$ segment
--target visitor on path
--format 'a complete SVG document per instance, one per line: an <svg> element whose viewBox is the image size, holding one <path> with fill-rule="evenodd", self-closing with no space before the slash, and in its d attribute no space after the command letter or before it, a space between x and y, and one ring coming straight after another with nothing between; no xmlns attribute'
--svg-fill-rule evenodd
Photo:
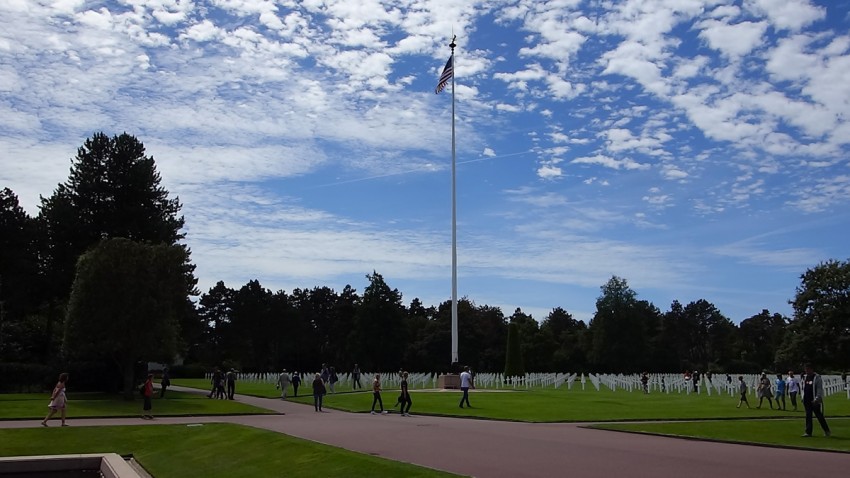
<svg viewBox="0 0 850 478"><path fill-rule="evenodd" d="M372 386L373 390L373 401L370 414L374 415L376 414L375 409L375 405L378 404L380 405L380 413L384 414L388 413L384 410L381 395L381 387L380 374L376 374L373 380Z"/></svg>
<svg viewBox="0 0 850 478"><path fill-rule="evenodd" d="M298 389L301 383L301 378L299 372L295 371L294 370L292 377L291 376L291 381L293 389L294 394L293 392L294 397L297 397Z"/></svg>
<svg viewBox="0 0 850 478"><path fill-rule="evenodd" d="M464 408L464 404L465 402L467 407L472 408L469 401L469 397L468 393L470 388L474 388L472 376L469 371L469 367L465 365L463 371L460 376L461 384L461 389L463 393L459 406L460 408Z"/></svg>
<svg viewBox="0 0 850 478"><path fill-rule="evenodd" d="M67 426L66 421L66 411L67 405L66 388L66 384L69 377L69 373L61 373L51 395L51 399L48 405L50 410L48 414L41 423L42 426L46 427L48 426L47 422L58 412L60 412L61 422L61 426Z"/></svg>
<svg viewBox="0 0 850 478"><path fill-rule="evenodd" d="M781 409L786 411L786 402L785 398L786 390L786 384L781 374L777 374L775 384L775 400L777 405L777 409L780 409L780 399L781 401Z"/></svg>
<svg viewBox="0 0 850 478"><path fill-rule="evenodd" d="M170 376L168 368L164 368L160 384L160 398L164 398L165 393L168 386L170 386Z"/></svg>
<svg viewBox="0 0 850 478"><path fill-rule="evenodd" d="M223 379L223 375L218 367L216 367L211 377L211 391L207 398L219 398L219 391L220 385Z"/></svg>
<svg viewBox="0 0 850 478"><path fill-rule="evenodd" d="M409 412L412 405L412 400L409 391L408 372L403 372L402 376L402 380L400 384L401 388L400 400L401 402L401 416L410 417Z"/></svg>
<svg viewBox="0 0 850 478"><path fill-rule="evenodd" d="M285 400L287 397L287 393L291 380L289 375L285 369L280 374L277 382L276 387L281 390L281 400Z"/></svg>
<svg viewBox="0 0 850 478"><path fill-rule="evenodd" d="M358 364L355 363L352 372L352 389L362 388L362 385L360 381L360 376L361 372Z"/></svg>
<svg viewBox="0 0 850 478"><path fill-rule="evenodd" d="M321 378L324 383L328 383L330 376L330 372L328 367L327 364L323 363L322 365L321 372Z"/></svg>
<svg viewBox="0 0 850 478"><path fill-rule="evenodd" d="M326 393L325 386L320 374L316 373L312 384L315 412L322 412L323 397Z"/></svg>
<svg viewBox="0 0 850 478"><path fill-rule="evenodd" d="M235 389L235 385L237 378L235 369L231 368L226 374L227 390L227 398L234 401Z"/></svg>
<svg viewBox="0 0 850 478"><path fill-rule="evenodd" d="M699 371L695 370L693 373L692 377L693 385L693 390L695 393L699 393L699 389L700 375Z"/></svg>
<svg viewBox="0 0 850 478"><path fill-rule="evenodd" d="M330 393L335 393L334 389L335 385L338 380L338 376L335 370L335 367L331 366L330 368L329 366L328 377L329 375L328 380L329 385Z"/></svg>
<svg viewBox="0 0 850 478"><path fill-rule="evenodd" d="M640 379L642 387L644 394L648 394L649 392L648 385L649 377L648 372L643 372Z"/></svg>
<svg viewBox="0 0 850 478"><path fill-rule="evenodd" d="M771 409L773 409L773 403L772 398L771 385L770 381L767 377L766 373L763 373L759 381L758 387L759 405L755 408L760 409L764 398L767 398Z"/></svg>
<svg viewBox="0 0 850 478"><path fill-rule="evenodd" d="M786 380L787 390L793 407L793 411L797 411L797 397L800 390L800 384L799 379L795 377L793 371L789 371L788 376Z"/></svg>
<svg viewBox="0 0 850 478"><path fill-rule="evenodd" d="M740 396L739 402L736 408L740 408L742 404L746 404L748 409L750 406L748 402L747 395L748 388L744 380L744 376L738 376L739 385L738 385Z"/></svg>
<svg viewBox="0 0 850 478"><path fill-rule="evenodd" d="M826 437L830 436L831 432L823 414L823 401L824 395L823 382L821 376L813 371L813 364L807 363L805 366L805 374L803 378L802 395L802 399L805 411L805 432L802 437L811 437L813 425L812 422L812 413L816 416L820 425L823 430Z"/></svg>
<svg viewBox="0 0 850 478"><path fill-rule="evenodd" d="M153 419L152 410L153 381L153 374L149 373L145 382L143 386L142 393L144 398L143 405L143 410L142 419Z"/></svg>

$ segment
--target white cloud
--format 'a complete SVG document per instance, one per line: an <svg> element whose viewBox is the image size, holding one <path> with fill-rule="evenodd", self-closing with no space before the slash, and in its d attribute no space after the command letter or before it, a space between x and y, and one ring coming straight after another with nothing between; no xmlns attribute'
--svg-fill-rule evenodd
<svg viewBox="0 0 850 478"><path fill-rule="evenodd" d="M777 29L788 29L792 31L796 31L826 17L826 8L812 5L808 0L745 0L744 5L748 8L753 10L759 14L766 15Z"/></svg>
<svg viewBox="0 0 850 478"><path fill-rule="evenodd" d="M544 165L539 167L537 171L537 175L543 179L553 179L561 177L563 173L560 167L549 165Z"/></svg>
<svg viewBox="0 0 850 478"><path fill-rule="evenodd" d="M596 156L580 157L571 161L572 164L581 164L598 165L617 170L621 169L630 170L645 170L650 168L650 164L645 164L639 163L630 158L626 158L618 160L604 155L594 155Z"/></svg>
<svg viewBox="0 0 850 478"><path fill-rule="evenodd" d="M768 26L766 22L753 22L747 21L735 24L730 24L713 20L706 20L700 24L702 30L699 36L707 41L711 47L730 57L737 58L749 53L762 43L762 38Z"/></svg>

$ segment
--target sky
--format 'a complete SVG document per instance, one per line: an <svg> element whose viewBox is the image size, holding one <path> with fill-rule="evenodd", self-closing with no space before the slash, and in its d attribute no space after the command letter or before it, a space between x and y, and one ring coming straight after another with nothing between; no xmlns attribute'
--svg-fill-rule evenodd
<svg viewBox="0 0 850 478"><path fill-rule="evenodd" d="M850 211L850 0L299 0L3 0L0 4L0 187L12 188L29 214L37 215L40 199L66 180L77 148L95 132L135 134L155 159L164 186L183 203L187 236L202 293L220 280L237 289L253 278L272 291L327 286L339 291L348 283L361 294L374 270L408 302L418 297L427 307L451 299L451 230L452 94L456 102L458 294L480 305L498 306L509 316L517 307L541 321L555 306L589 322L602 286L615 274L664 312L673 303L706 299L736 323L766 309L787 315L802 273L825 260L849 258ZM456 35L454 88L433 92Z"/></svg>

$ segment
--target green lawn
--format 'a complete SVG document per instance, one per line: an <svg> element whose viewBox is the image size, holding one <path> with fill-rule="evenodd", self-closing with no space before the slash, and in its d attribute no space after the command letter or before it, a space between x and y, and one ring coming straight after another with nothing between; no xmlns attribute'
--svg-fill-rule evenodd
<svg viewBox="0 0 850 478"><path fill-rule="evenodd" d="M538 389L539 390L500 392L476 391L470 393L470 401L474 408L461 410L458 406L461 392L439 392L411 391L414 413L535 422L572 422L638 420L736 419L751 418L803 417L803 412L780 411L767 409L736 409L737 397L720 396L665 394L656 393L647 395L637 392L627 392ZM357 393L327 394L324 399L324 407L356 412L368 412L371 406L372 396L371 392ZM826 398L826 407L831 416L850 416L850 402L842 394ZM382 395L386 409L392 409L398 397L398 391L385 391ZM304 403L312 403L312 397L305 396L292 399Z"/></svg>
<svg viewBox="0 0 850 478"><path fill-rule="evenodd" d="M0 456L113 452L124 455L131 454L156 478L200 476L206 478L242 476L259 477L279 476L296 477L344 477L359 476L382 477L446 477L454 475L319 444L274 432L230 424L208 424L200 426L170 425L107 427L71 427L65 428L0 430Z"/></svg>
<svg viewBox="0 0 850 478"><path fill-rule="evenodd" d="M800 437L804 431L804 419L800 417L793 420L751 420L657 423L605 424L592 426L599 429L630 431L680 437L687 437L745 443L754 443L795 447L834 450L850 452L850 419L826 417L833 435L829 438L825 437L815 419L813 436L809 438Z"/></svg>
<svg viewBox="0 0 850 478"><path fill-rule="evenodd" d="M154 416L256 414L275 413L270 411L244 404L226 400L210 400L199 394L168 391L165 398L161 399L156 395L152 402ZM94 417L112 417L137 416L141 414L142 404L142 396L137 396L133 401L125 401L121 396L98 393L69 393L67 413L69 418ZM44 418L48 412L49 394L0 394L0 419L25 419Z"/></svg>

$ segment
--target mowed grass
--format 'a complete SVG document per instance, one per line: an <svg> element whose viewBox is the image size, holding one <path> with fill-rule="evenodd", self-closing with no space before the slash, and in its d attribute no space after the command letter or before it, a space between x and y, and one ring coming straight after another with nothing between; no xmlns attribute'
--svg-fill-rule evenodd
<svg viewBox="0 0 850 478"><path fill-rule="evenodd" d="M411 413L533 422L588 422L611 421L770 418L803 417L802 406L798 412L772 410L767 407L767 401L762 409L735 408L738 398L725 395L645 394L636 392L601 390L574 390L561 389L538 389L527 391L470 391L470 401L473 408L459 408L460 391L410 391L413 402ZM372 402L372 392L328 394L324 398L324 407L354 412L369 412ZM826 408L831 416L850 416L850 401L842 395L837 394L826 399ZM397 390L385 390L382 395L385 410L392 410L399 394ZM312 396L300 396L291 400L312 405Z"/></svg>
<svg viewBox="0 0 850 478"><path fill-rule="evenodd" d="M231 424L207 424L200 426L170 425L106 427L71 427L65 428L0 430L0 456L113 452L124 455L131 454L156 478L199 476L207 478L240 476L249 477L270 477L284 474L288 477L346 477L359 476L382 477L447 477L455 475L357 453L288 436L279 433Z"/></svg>
<svg viewBox="0 0 850 478"><path fill-rule="evenodd" d="M179 392L168 390L164 399L158 398L158 391L154 398L152 405L154 415L163 416L231 415L236 414L269 414L275 412L228 400L210 400L200 394ZM125 417L140 416L142 409L143 401L141 396L135 396L133 401L126 401L121 396L98 393L68 393L67 414L69 418L98 417ZM48 412L49 394L0 394L0 419L27 419L44 418Z"/></svg>
<svg viewBox="0 0 850 478"><path fill-rule="evenodd" d="M636 432L678 437L687 437L739 443L759 444L850 452L850 419L826 417L832 433L832 437L825 437L815 419L813 430L813 437L803 439L804 419L800 417L793 420L757 420L649 423L607 424L593 425L592 428Z"/></svg>

